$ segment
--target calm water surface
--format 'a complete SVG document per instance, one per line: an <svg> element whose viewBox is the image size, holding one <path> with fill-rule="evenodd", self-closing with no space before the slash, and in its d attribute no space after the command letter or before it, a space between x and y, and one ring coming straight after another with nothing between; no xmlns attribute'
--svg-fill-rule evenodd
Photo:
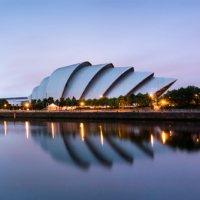
<svg viewBox="0 0 200 200"><path fill-rule="evenodd" d="M16 121L0 120L0 199L29 200L36 199L47 200L56 199L60 200L65 199L76 200L83 199L89 200L134 199L199 199L200 193L200 123L188 122L133 122L117 121L113 122L107 121L50 121L40 120Z"/></svg>

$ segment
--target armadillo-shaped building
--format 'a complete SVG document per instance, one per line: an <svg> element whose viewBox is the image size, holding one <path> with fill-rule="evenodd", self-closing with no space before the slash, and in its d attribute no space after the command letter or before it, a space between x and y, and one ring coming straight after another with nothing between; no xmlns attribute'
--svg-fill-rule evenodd
<svg viewBox="0 0 200 200"><path fill-rule="evenodd" d="M154 77L154 72L140 72L134 71L134 67L114 67L112 63L95 65L91 65L91 63L87 62L81 62L83 63L74 64L69 66L63 67L57 69L48 77L44 78L38 86L33 89L32 94L28 97L30 102L32 98L33 99L42 99L50 97L54 97L54 100L59 99L62 97L66 99L74 97L77 99L97 99L101 97L106 97L110 98L128 95L132 94L132 93L136 94L140 93L144 94L146 93L153 94L158 97L162 95L170 86L176 82L176 79L172 78Z"/></svg>

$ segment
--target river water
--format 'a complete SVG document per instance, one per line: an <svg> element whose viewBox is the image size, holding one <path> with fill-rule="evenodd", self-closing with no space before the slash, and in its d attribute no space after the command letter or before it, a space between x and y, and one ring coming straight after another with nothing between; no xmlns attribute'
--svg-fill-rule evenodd
<svg viewBox="0 0 200 200"><path fill-rule="evenodd" d="M194 122L167 122L141 121L137 122L133 121L101 121L37 120L18 121L0 120L0 199L29 200L48 200L55 199L60 200L64 199L75 200L96 200L149 199L159 200L172 199L199 199L200 191L200 123Z"/></svg>

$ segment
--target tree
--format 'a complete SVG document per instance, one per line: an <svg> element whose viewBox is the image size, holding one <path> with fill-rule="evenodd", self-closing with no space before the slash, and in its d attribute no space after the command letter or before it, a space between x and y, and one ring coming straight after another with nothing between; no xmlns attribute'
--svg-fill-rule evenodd
<svg viewBox="0 0 200 200"><path fill-rule="evenodd" d="M31 106L34 110L36 108L36 104L37 100L36 99L32 99L31 102Z"/></svg>
<svg viewBox="0 0 200 200"><path fill-rule="evenodd" d="M135 96L135 100L137 104L138 102L139 106L146 107L150 106L148 105L151 104L152 100L149 94L147 93L148 94L143 94L139 93Z"/></svg>
<svg viewBox="0 0 200 200"><path fill-rule="evenodd" d="M59 106L64 107L62 106L66 106L66 100L65 102L64 98L60 98Z"/></svg>
<svg viewBox="0 0 200 200"><path fill-rule="evenodd" d="M107 97L103 97L104 98L100 98L98 101L98 104L101 106L107 106L108 105L109 99Z"/></svg>
<svg viewBox="0 0 200 200"><path fill-rule="evenodd" d="M92 99L91 102L91 106L94 106L95 107L99 105L99 103L97 99Z"/></svg>
<svg viewBox="0 0 200 200"><path fill-rule="evenodd" d="M48 105L48 101L45 97L42 101L43 103L43 107L47 107Z"/></svg>
<svg viewBox="0 0 200 200"><path fill-rule="evenodd" d="M89 99L85 101L85 105L90 106L92 106L92 101L93 100Z"/></svg>
<svg viewBox="0 0 200 200"><path fill-rule="evenodd" d="M72 106L77 106L77 102L78 103L75 97L73 96L72 100L71 101Z"/></svg>
<svg viewBox="0 0 200 200"><path fill-rule="evenodd" d="M43 102L39 99L39 101L38 99L35 105L35 108L39 110L43 108L44 108Z"/></svg>
<svg viewBox="0 0 200 200"><path fill-rule="evenodd" d="M70 98L67 98L65 102L66 102L66 106L71 106L72 104L72 102Z"/></svg>
<svg viewBox="0 0 200 200"><path fill-rule="evenodd" d="M49 105L50 104L54 103L54 98L53 97L49 97L48 100Z"/></svg>
<svg viewBox="0 0 200 200"><path fill-rule="evenodd" d="M0 107L1 109L6 107L4 106L5 104L7 109L9 106L8 101L5 99L0 99Z"/></svg>
<svg viewBox="0 0 200 200"><path fill-rule="evenodd" d="M136 103L136 99L134 98L136 98L135 94L131 94L130 97L132 105L134 103Z"/></svg>
<svg viewBox="0 0 200 200"><path fill-rule="evenodd" d="M200 88L193 86L189 86L185 88L182 87L177 90L175 90L169 91L160 98L167 100L169 103L170 104L174 104L175 106L182 107L187 107L196 104L197 107L198 105L198 100L200 92Z"/></svg>
<svg viewBox="0 0 200 200"><path fill-rule="evenodd" d="M119 96L118 101L119 99L119 106L121 107L125 107L126 105L126 98L123 96Z"/></svg>
<svg viewBox="0 0 200 200"><path fill-rule="evenodd" d="M58 98L55 102L56 105L59 106L59 101Z"/></svg>

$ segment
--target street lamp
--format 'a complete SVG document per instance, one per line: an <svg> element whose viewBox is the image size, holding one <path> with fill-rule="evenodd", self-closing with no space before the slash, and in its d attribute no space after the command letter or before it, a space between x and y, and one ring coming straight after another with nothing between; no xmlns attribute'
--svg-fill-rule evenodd
<svg viewBox="0 0 200 200"><path fill-rule="evenodd" d="M100 95L100 98L103 98L103 95Z"/></svg>
<svg viewBox="0 0 200 200"><path fill-rule="evenodd" d="M151 99L150 106L152 107L153 94L151 92L149 95Z"/></svg>
<svg viewBox="0 0 200 200"><path fill-rule="evenodd" d="M7 105L8 104L4 104L5 109L6 109Z"/></svg>
<svg viewBox="0 0 200 200"><path fill-rule="evenodd" d="M29 104L30 103L26 103L25 105L27 108L28 110Z"/></svg>
<svg viewBox="0 0 200 200"><path fill-rule="evenodd" d="M195 94L196 99L197 101L196 102L198 108L198 94Z"/></svg>

